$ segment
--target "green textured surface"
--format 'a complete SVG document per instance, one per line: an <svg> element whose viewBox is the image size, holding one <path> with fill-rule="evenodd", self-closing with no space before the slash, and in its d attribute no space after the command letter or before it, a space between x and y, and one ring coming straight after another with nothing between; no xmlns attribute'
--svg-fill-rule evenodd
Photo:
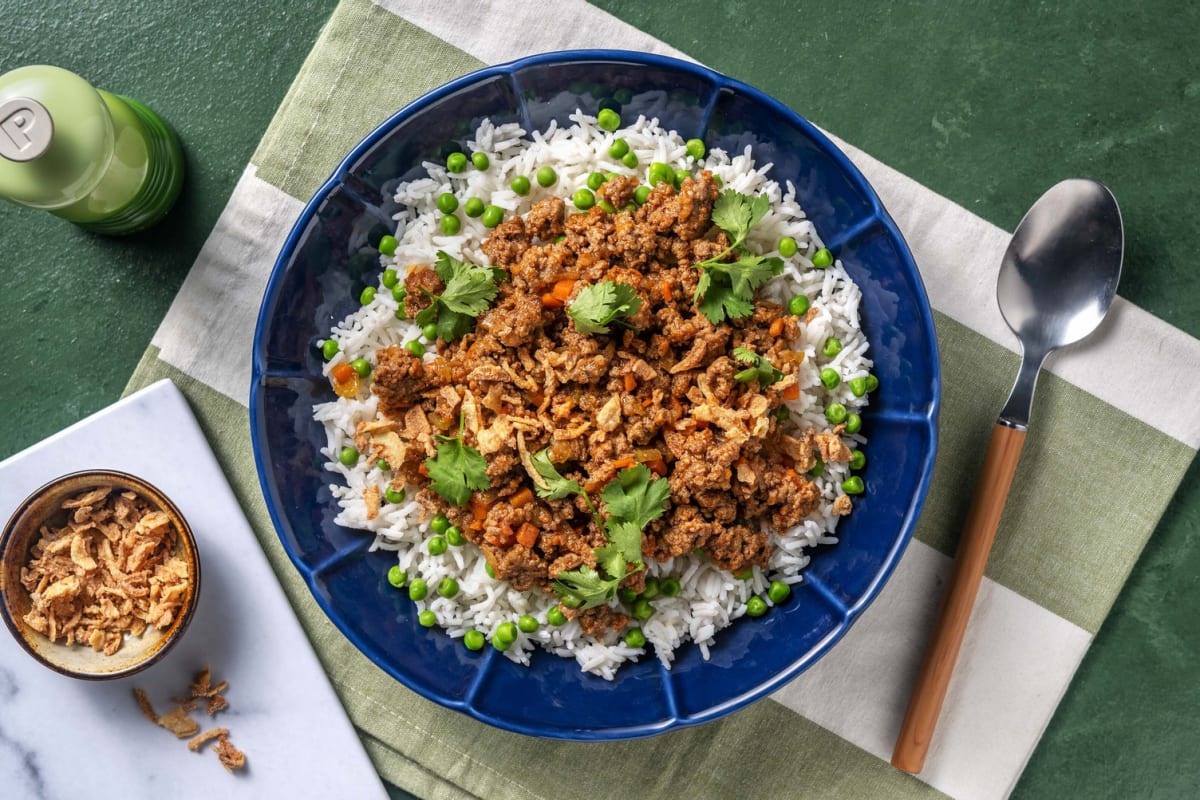
<svg viewBox="0 0 1200 800"><path fill-rule="evenodd" d="M603 0L597 4L725 73L758 85L828 129L1002 227L1011 228L1038 193L1061 177L1084 174L1108 182L1121 201L1128 233L1128 261L1121 294L1194 335L1200 332L1200 275L1192 264L1200 243L1200 198L1192 187L1200 152L1193 122L1200 117L1200 8L1179 3L1084 3L990 5L937 3L876 5L716 2L662 4ZM334 2L180 3L77 3L0 0L0 71L23 63L50 62L80 71L99 86L144 100L179 129L191 170L180 206L158 229L135 240L115 241L93 238L52 217L0 204L0 322L6 352L0 364L0 458L116 399ZM1016 791L1015 797L1195 797L1200 791L1200 684L1195 680L1200 641L1197 589L1200 579L1200 468L1193 466L1095 643Z"/></svg>

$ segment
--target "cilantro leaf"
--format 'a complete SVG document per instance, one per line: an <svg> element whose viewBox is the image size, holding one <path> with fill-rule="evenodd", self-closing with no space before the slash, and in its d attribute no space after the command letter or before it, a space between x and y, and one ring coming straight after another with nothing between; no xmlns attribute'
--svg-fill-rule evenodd
<svg viewBox="0 0 1200 800"><path fill-rule="evenodd" d="M607 544L594 550L594 554L598 564L608 576L623 577L627 570L627 562L621 548L614 544Z"/></svg>
<svg viewBox="0 0 1200 800"><path fill-rule="evenodd" d="M604 547L609 548L614 548L622 557L625 562L637 565L642 565L642 528L631 521L625 520L614 520L610 518L606 525L606 531L610 544ZM599 550L596 550L597 558L599 558Z"/></svg>
<svg viewBox="0 0 1200 800"><path fill-rule="evenodd" d="M670 493L669 481L662 478L652 478L652 474L644 464L623 470L600 493L609 515L605 525L607 538L611 546L617 548L628 563L642 566L642 530L646 524L662 515L664 511L664 504Z"/></svg>
<svg viewBox="0 0 1200 800"><path fill-rule="evenodd" d="M582 600L581 609L591 608L609 602L616 594L617 588L624 574L607 578L603 577L593 568L585 564L570 571L560 573L553 584L553 588L562 599L572 593Z"/></svg>
<svg viewBox="0 0 1200 800"><path fill-rule="evenodd" d="M617 318L634 314L641 308L642 300L637 295L633 287L627 284L607 280L584 287L567 308L568 314L574 319L576 328L580 333L597 334L607 334L610 330L609 325Z"/></svg>
<svg viewBox="0 0 1200 800"><path fill-rule="evenodd" d="M743 363L750 365L750 367L735 374L734 379L740 382L746 383L756 379L762 387L770 386L784 377L784 373L778 369L763 357L744 347L737 347L731 352L735 358Z"/></svg>
<svg viewBox="0 0 1200 800"><path fill-rule="evenodd" d="M438 295L422 289L425 294L433 299L433 303L416 315L416 323L423 326L436 320L438 338L447 342L456 341L472 329L472 320L485 311L498 292L497 284L503 271L469 264L454 258L443 251L439 251L434 269L445 285L442 294Z"/></svg>
<svg viewBox="0 0 1200 800"><path fill-rule="evenodd" d="M545 448L532 456L531 460L535 470L545 483L545 486L534 486L538 496L550 500L559 500L564 498L569 494L585 494L583 487L575 480L568 480L559 473L549 457L549 448Z"/></svg>
<svg viewBox="0 0 1200 800"><path fill-rule="evenodd" d="M725 190L714 204L712 215L713 222L725 232L731 241L730 247L718 256L696 264L702 273L694 295L694 301L707 318L715 325L727 319L747 316L753 312L754 292L783 269L783 262L781 258L752 255L739 250L753 226L764 216L769 208L769 200L765 194L751 198L733 190ZM737 260L730 262L723 261L731 253L737 254Z"/></svg>
<svg viewBox="0 0 1200 800"><path fill-rule="evenodd" d="M490 489L490 482L486 474L487 463L479 451L463 443L460 437L448 437L436 435L437 456L424 462L432 481L431 488L453 505L461 507L467 503L473 490Z"/></svg>

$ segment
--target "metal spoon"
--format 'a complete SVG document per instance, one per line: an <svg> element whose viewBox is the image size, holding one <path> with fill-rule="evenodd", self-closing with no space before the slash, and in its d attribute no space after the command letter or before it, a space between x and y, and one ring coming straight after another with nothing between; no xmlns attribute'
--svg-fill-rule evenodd
<svg viewBox="0 0 1200 800"><path fill-rule="evenodd" d="M1004 319L1020 341L1023 355L1018 377L995 426L959 546L944 605L918 677L892 758L893 766L914 774L921 772L1025 439L1037 376L1047 355L1090 334L1103 320L1115 295L1123 261L1123 225L1117 202L1106 186L1092 180L1070 179L1053 186L1031 207L1015 231L1001 263L996 296Z"/></svg>

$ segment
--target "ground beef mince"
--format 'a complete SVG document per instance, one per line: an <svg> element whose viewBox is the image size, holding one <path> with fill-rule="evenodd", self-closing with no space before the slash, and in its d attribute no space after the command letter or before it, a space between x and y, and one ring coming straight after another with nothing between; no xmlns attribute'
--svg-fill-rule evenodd
<svg viewBox="0 0 1200 800"><path fill-rule="evenodd" d="M720 568L736 572L768 564L771 549L763 525L788 529L819 508L820 492L804 473L819 458L845 458L841 430L819 436L782 425L773 413L794 390L802 357L787 346L803 322L775 303L758 301L751 316L714 326L695 306L696 263L725 253L730 242L710 221L719 191L707 170L675 187L660 182L640 207L633 203L636 178L611 178L597 193L616 213L597 207L573 214L559 197L539 201L524 218L513 217L497 227L482 247L492 266L508 273L489 308L477 317L474 331L441 348L429 365L396 346L378 352L374 386L384 415L398 421L415 406L423 408L436 434L461 425L463 440L486 456L490 489L475 492L466 507L453 507L431 490L417 495L429 514L445 513L484 554L496 577L519 589L551 589L556 575L585 566L596 567L595 549L607 541L586 500L579 496L547 501L536 495L530 455L549 447L549 458L564 477L579 482L594 500L621 469L641 463L670 483L667 511L644 530L643 556L660 561L701 550ZM565 310L584 287L607 279L633 287L642 306L607 334L581 333ZM734 380L742 367L731 353L736 346L751 348L784 374L773 387ZM411 317L444 287L430 266L409 269L405 307ZM577 614L584 631L598 635L624 628L629 618L603 605ZM395 434L401 443L417 450L425 440L401 436L412 430L411 420ZM629 574L624 585L640 590L646 574Z"/></svg>

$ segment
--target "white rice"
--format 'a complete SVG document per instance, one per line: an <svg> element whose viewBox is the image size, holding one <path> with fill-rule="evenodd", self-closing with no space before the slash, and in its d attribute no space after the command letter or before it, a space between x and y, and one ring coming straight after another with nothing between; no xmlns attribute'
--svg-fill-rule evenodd
<svg viewBox="0 0 1200 800"><path fill-rule="evenodd" d="M860 291L837 260L831 268L813 270L810 257L823 244L799 205L791 182L782 186L767 177L772 164L756 165L748 145L740 155L711 150L700 165L687 153L683 138L644 117L612 134L597 127L595 118L575 111L570 128L552 127L529 135L516 124L494 126L485 119L466 149L488 153L491 167L451 175L442 164L425 162L428 177L389 187L402 210L396 217L398 246L394 256L381 256L382 266L393 268L403 277L408 264L434 262L438 249L471 263L489 263L480 246L491 231L459 210L462 231L452 237L441 233L436 198L445 191L459 198L478 197L505 209L506 215L527 213L537 201L554 194L568 201L593 170L638 176L643 183L653 160L691 171L702 165L721 178L725 186L748 195L767 194L772 208L750 233L747 248L759 254L777 255L776 242L789 235L800 245L797 254L785 260L785 272L761 288L759 296L783 303L796 293L806 294L817 313L791 345L806 355L799 370L801 396L787 405L796 425L831 430L823 412L827 403L840 402L851 412L861 411L868 399L855 397L847 386L850 378L866 376L872 366L859 322ZM420 576L431 587L427 598L416 603L416 611L433 610L440 625L455 639L476 628L490 639L500 624L530 613L541 623L536 633L520 633L504 655L526 665L535 645L576 660L583 670L611 680L623 662L640 658L646 649L598 641L582 633L576 620L557 628L546 623L546 612L558 602L552 593L517 591L487 576L483 554L471 543L431 556L424 544L430 532L417 501L383 504L376 519L367 520L363 491L373 485L383 491L391 477L366 458L349 468L337 460L341 448L352 444L356 424L377 419L377 404L365 381L357 397L315 405L314 418L326 428L326 468L338 477L331 487L340 509L336 523L375 534L371 549L391 550L410 581ZM664 563L646 562L649 576L678 576L682 589L679 596L654 600L654 614L640 626L659 659L669 668L676 648L690 639L707 659L717 632L745 614L749 597L764 594L772 579L800 583L810 547L836 543L837 520L831 508L849 471L847 464L829 463L816 482L825 500L819 510L783 535L768 530L772 552L768 571L755 567L750 580L739 580L700 557L686 554ZM381 284L373 301L337 324L330 333L340 350L325 366L325 374L339 363L361 357L373 364L376 350L419 338L418 325L394 318L397 303ZM517 174L532 177L540 166L553 166L559 178L551 188L534 185L527 197L518 196L508 185ZM607 155L614 139L625 138L640 165L631 169ZM843 382L830 392L819 382L819 369L827 364L839 370ZM446 576L456 578L461 591L451 599L439 597L434 589ZM829 336L840 338L843 350L831 360L816 356ZM852 447L862 446L862 436L845 436ZM435 347L428 346L426 363L437 357ZM406 495L412 498L419 487L409 486Z"/></svg>

